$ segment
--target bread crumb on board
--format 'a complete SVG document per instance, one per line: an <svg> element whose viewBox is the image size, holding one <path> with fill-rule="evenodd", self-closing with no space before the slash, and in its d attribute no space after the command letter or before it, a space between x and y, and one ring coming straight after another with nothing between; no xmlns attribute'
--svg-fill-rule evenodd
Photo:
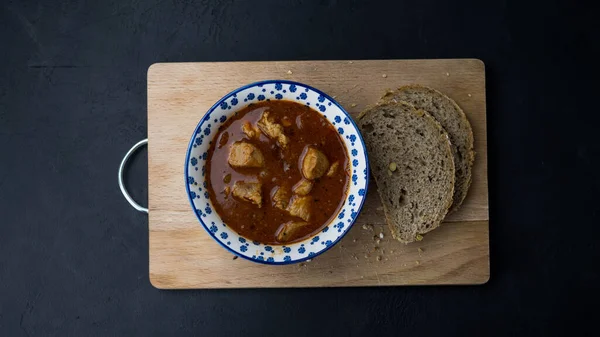
<svg viewBox="0 0 600 337"><path fill-rule="evenodd" d="M347 63L352 64L353 64L353 61L350 61Z"/></svg>
<svg viewBox="0 0 600 337"><path fill-rule="evenodd" d="M294 73L290 70L288 70L287 73L288 75L292 75Z"/></svg>
<svg viewBox="0 0 600 337"><path fill-rule="evenodd" d="M423 249L419 247L418 250L419 254L423 253Z"/></svg>
<svg viewBox="0 0 600 337"><path fill-rule="evenodd" d="M446 71L446 76L450 76L451 75L447 72Z"/></svg>
<svg viewBox="0 0 600 337"><path fill-rule="evenodd" d="M373 230L373 225L364 224L363 226L362 224L362 229L364 230L373 231L374 229Z"/></svg>
<svg viewBox="0 0 600 337"><path fill-rule="evenodd" d="M468 94L468 97L472 97L472 95L470 94Z"/></svg>
<svg viewBox="0 0 600 337"><path fill-rule="evenodd" d="M387 78L387 74L382 74L383 79L384 78Z"/></svg>
<svg viewBox="0 0 600 337"><path fill-rule="evenodd" d="M382 259L382 257L381 256L377 256L376 260L377 258L377 261L381 261Z"/></svg>
<svg viewBox="0 0 600 337"><path fill-rule="evenodd" d="M379 234L379 238L382 239L384 238L384 235L381 231Z"/></svg>
<svg viewBox="0 0 600 337"><path fill-rule="evenodd" d="M358 105L356 103L352 103L351 106L351 107L355 107Z"/></svg>
<svg viewBox="0 0 600 337"><path fill-rule="evenodd" d="M420 265L420 261L416 260L418 261L415 261L416 266L417 265Z"/></svg>

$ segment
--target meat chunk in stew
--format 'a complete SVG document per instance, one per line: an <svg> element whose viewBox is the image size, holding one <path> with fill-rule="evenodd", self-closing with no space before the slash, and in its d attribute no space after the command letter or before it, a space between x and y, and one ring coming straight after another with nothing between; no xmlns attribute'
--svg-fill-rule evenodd
<svg viewBox="0 0 600 337"><path fill-rule="evenodd" d="M312 203L313 200L311 196L294 196L290 201L289 206L288 204L287 210L290 215L298 217L306 221L310 221L311 217L311 213Z"/></svg>
<svg viewBox="0 0 600 337"><path fill-rule="evenodd" d="M311 180L319 178L323 176L327 171L329 167L329 161L325 155L320 151L312 147L308 147L303 159L302 166L302 172L305 178Z"/></svg>
<svg viewBox="0 0 600 337"><path fill-rule="evenodd" d="M263 132L270 138L276 140L280 147L284 148L288 145L289 139L283 132L284 130L282 125L275 122L272 117L271 118L268 111L264 111L260 119L257 123L259 129Z"/></svg>
<svg viewBox="0 0 600 337"><path fill-rule="evenodd" d="M313 182L309 180L303 179L294 185L293 189L292 189L295 194L303 196L309 194L313 187Z"/></svg>
<svg viewBox="0 0 600 337"><path fill-rule="evenodd" d="M237 168L259 168L264 166L265 159L261 151L257 147L250 143L244 141L240 141L232 144L231 149L229 155L228 162L232 167Z"/></svg>
<svg viewBox="0 0 600 337"><path fill-rule="evenodd" d="M289 241L298 230L308 224L307 222L299 221L289 221L284 224L280 227L278 232L277 235L277 240L280 242L285 242Z"/></svg>
<svg viewBox="0 0 600 337"><path fill-rule="evenodd" d="M262 196L261 192L262 184L258 182L250 182L236 181L233 186L232 192L233 196L243 200L248 201L256 205L260 208L262 207Z"/></svg>
<svg viewBox="0 0 600 337"><path fill-rule="evenodd" d="M282 187L276 187L272 193L272 200L273 206L278 208L282 210L284 210L287 208L291 193L288 187L284 186L280 186Z"/></svg>
<svg viewBox="0 0 600 337"><path fill-rule="evenodd" d="M249 139L253 139L258 136L258 132L260 132L254 128L250 122L246 121L247 122L244 122L242 126L242 130L246 135Z"/></svg>
<svg viewBox="0 0 600 337"><path fill-rule="evenodd" d="M330 167L326 175L328 177L332 177L337 171L339 167L339 161L335 161Z"/></svg>

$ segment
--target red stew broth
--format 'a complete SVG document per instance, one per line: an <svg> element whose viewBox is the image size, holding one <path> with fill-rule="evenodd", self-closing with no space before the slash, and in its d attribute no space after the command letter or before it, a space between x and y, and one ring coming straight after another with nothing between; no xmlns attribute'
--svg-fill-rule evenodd
<svg viewBox="0 0 600 337"><path fill-rule="evenodd" d="M207 170L207 186L212 204L224 223L243 237L266 244L285 244L300 241L317 233L335 216L344 203L349 185L348 154L342 139L333 126L324 116L307 106L290 101L268 101L249 105L236 113L221 126L208 151ZM314 181L314 186L310 194L313 198L311 218L307 225L300 229L286 242L278 242L277 235L280 226L289 221L302 221L283 210L274 207L271 198L273 190L280 186L286 186L290 189L303 178L301 170L301 160L303 151L307 145L313 146L325 154L331 164L339 160L340 167L332 177L324 176ZM266 110L276 121L284 126L284 133L290 140L288 146L284 149L261 132L259 137L250 140L242 130L242 125L248 120L255 128L257 122ZM265 159L265 168L232 168L228 163L229 150L233 143L242 140L248 141L260 149ZM231 189L236 181L254 182L258 181L262 183L262 207L226 194L225 190L228 185ZM228 183L224 181L228 174L231 178ZM288 172L284 171L284 165L288 165Z"/></svg>

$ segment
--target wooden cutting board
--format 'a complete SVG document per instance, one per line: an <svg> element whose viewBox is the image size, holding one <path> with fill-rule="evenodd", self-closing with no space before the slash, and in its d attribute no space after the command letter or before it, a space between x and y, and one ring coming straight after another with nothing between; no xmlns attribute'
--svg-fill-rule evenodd
<svg viewBox="0 0 600 337"><path fill-rule="evenodd" d="M173 63L153 64L148 71L149 201L149 263L150 281L155 287L163 289L204 288L313 287L461 284L483 284L490 278L489 251L485 72L482 61L474 59L452 59L444 60L289 61L279 62ZM376 102L386 89L412 83L417 83L434 87L450 96L463 108L473 127L477 155L473 171L473 183L461 210L447 218L441 227L424 236L423 241L406 245L393 240L384 220L383 212L373 180L364 207L353 228L337 245L312 261L294 265L274 266L257 264L243 259L236 259L211 238L199 224L186 196L183 171L187 145L198 121L217 100L236 88L249 83L266 79L286 79L302 82L322 90L334 97L355 117L362 109Z"/></svg>

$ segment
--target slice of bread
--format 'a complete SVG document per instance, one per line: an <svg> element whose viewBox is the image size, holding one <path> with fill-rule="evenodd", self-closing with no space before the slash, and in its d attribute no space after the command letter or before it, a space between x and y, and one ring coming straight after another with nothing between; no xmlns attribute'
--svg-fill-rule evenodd
<svg viewBox="0 0 600 337"><path fill-rule="evenodd" d="M381 98L384 101L394 100L407 102L419 109L425 110L435 118L448 133L452 146L456 174L455 183L455 189L453 199L453 204L450 209L449 214L455 211L460 207L466 196L471 183L471 173L475 155L474 148L473 132L470 124L463 110L457 105L455 101L438 91L428 87L417 85L410 85L401 87L394 91L389 92Z"/></svg>
<svg viewBox="0 0 600 337"><path fill-rule="evenodd" d="M378 186L378 192L382 201L387 222L395 239L406 243L416 241L418 235L431 231L440 225L452 203L454 187L455 172L452 152L448 135L438 122L425 111L416 109L406 102L393 102L389 101L368 109L362 113L358 123L367 147L371 170Z"/></svg>

